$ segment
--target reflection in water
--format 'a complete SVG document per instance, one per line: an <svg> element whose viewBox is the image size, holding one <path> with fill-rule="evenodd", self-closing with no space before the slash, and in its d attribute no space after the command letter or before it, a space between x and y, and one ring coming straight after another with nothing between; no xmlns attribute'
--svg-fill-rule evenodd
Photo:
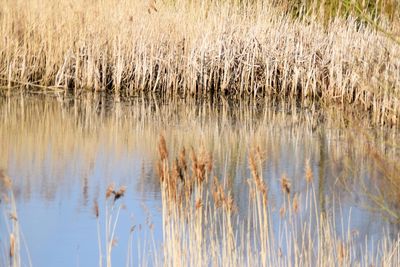
<svg viewBox="0 0 400 267"><path fill-rule="evenodd" d="M291 182L293 194L301 194L308 187L304 178L305 162L309 159L313 173L318 174L318 205L323 213L342 212L346 218L353 213L353 219L349 222L351 229L358 232L361 242L367 234L371 241L380 238L384 229L392 236L397 236L398 228L381 216L381 210L371 211L365 207L376 207L375 203L353 187L362 181L370 192L383 174L368 156L367 149L361 139L352 140L352 130L344 130L334 121L319 122L319 113L304 109L300 114L295 108L277 105L267 108L263 105L205 103L201 105L178 101L166 104L140 99L123 102L116 102L102 95L94 95L75 99L58 99L29 97L0 99L0 169L6 169L14 183L14 192L23 233L35 266L69 266L73 265L92 266L97 264L97 245L96 224L92 208L94 200L98 200L100 208L105 206L104 194L108 185L113 183L127 186L126 196L121 200L125 207L119 220L117 230L118 244L112 253L115 266L125 265L129 232L132 226L154 225L152 234L143 230L137 237L139 241L133 245L132 251L144 258L142 241L146 239L153 252L162 243L160 204L160 186L155 169L157 141L161 133L165 136L171 155L178 155L181 147L200 149L211 152L214 163L214 175L222 177L238 204L239 212L246 210L248 203L248 193L243 185L250 176L247 157L250 147L258 146L267 157L262 170L270 191L270 201L277 211L273 218L279 218L279 210L285 200L281 193L280 179L284 173ZM396 138L396 134L386 135L384 141L389 143ZM1 240L1 249L6 252L5 240Z"/></svg>
<svg viewBox="0 0 400 267"><path fill-rule="evenodd" d="M319 155L318 170L319 198L320 210L322 214L326 214L326 210L325 197L326 197L325 190L325 145L326 142L325 137L325 132L323 128L322 128L320 133L319 136L319 143L320 141L319 150Z"/></svg>

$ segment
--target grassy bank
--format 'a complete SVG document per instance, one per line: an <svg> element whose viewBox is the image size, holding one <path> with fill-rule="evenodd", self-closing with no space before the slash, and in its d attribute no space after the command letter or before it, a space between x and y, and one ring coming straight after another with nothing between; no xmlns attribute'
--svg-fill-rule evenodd
<svg viewBox="0 0 400 267"><path fill-rule="evenodd" d="M157 1L156 6L158 12L149 9L146 1L118 1L114 0L92 1L72 0L57 2L46 0L2 1L0 12L0 79L2 87L10 90L33 85L40 90L45 89L79 91L111 91L131 95L139 91L153 92L167 96L199 96L228 95L234 97L250 96L257 97L265 95L297 100L304 103L312 99L324 105L339 104L372 114L371 120L377 124L399 124L400 108L400 48L394 40L399 32L398 13L387 4L377 2L373 5L345 5L346 1L328 5L326 1L308 1L302 5L294 1L232 1Z"/></svg>

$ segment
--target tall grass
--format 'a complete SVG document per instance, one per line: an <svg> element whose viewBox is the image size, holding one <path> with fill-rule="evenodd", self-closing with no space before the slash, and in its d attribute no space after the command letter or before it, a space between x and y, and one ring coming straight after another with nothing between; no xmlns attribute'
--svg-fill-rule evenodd
<svg viewBox="0 0 400 267"><path fill-rule="evenodd" d="M32 264L27 246L25 242L20 228L20 224L13 190L13 183L11 179L4 170L0 169L0 208L2 215L0 222L6 227L6 232L2 233L8 235L8 237L2 238L2 244L7 246L5 250L1 249L0 255L1 259L0 263L4 266L16 267L25 266L32 266ZM26 259L22 259L23 252L25 252ZM25 248L21 246L25 244Z"/></svg>
<svg viewBox="0 0 400 267"><path fill-rule="evenodd" d="M313 173L310 167L306 167L304 175L308 189L302 194L297 194L286 176L282 176L281 181L282 197L286 200L278 212L268 198L269 190L262 174L261 166L265 155L256 147L249 156L249 167L251 175L248 180L248 202L244 219L236 215L236 205L224 181L212 176L212 161L204 151L197 155L195 151L191 152L190 161L184 153L179 155L169 155L164 137L160 136L159 144L160 161L158 167L162 196L164 247L164 266L367 266L398 266L400 262L400 237L385 237L376 244L376 248L372 248L367 244L360 246L355 242L356 233L345 224L336 225L337 218L345 215L329 211L323 211L318 208L313 180ZM273 215L280 212L280 219ZM343 230L338 233L338 228Z"/></svg>
<svg viewBox="0 0 400 267"><path fill-rule="evenodd" d="M373 20L382 20L388 22L398 22L399 16L399 2L395 0L389 0L385 1L377 0L357 0L353 1L349 0L308 0L304 1L296 0L275 0L275 5L286 7L286 11L290 12L297 18L306 19L313 16L324 20L326 23L338 16L347 17L352 15L356 17L360 15L360 11Z"/></svg>
<svg viewBox="0 0 400 267"><path fill-rule="evenodd" d="M139 92L149 92L166 96L203 97L226 95L237 97L249 96L253 97L270 96L296 100L302 103L312 100L326 106L335 104L372 114L371 121L377 124L399 125L400 108L399 101L400 76L398 72L400 64L399 47L388 36L367 23L360 22L360 13L351 12L346 16L333 15L324 26L315 15L304 19L292 19L292 15L282 11L286 5L291 5L297 1L157 1L156 11L148 13L148 1L108 0L96 1L69 0L55 3L49 0L30 0L25 1L3 1L0 10L0 77L2 86L10 91L23 87L34 86L40 90L73 91L111 91L116 94L133 95ZM363 15L397 38L399 28L398 13L393 1L359 1ZM345 5L338 1L315 1L305 1L299 8L299 13L322 9L332 13L341 13Z"/></svg>
<svg viewBox="0 0 400 267"><path fill-rule="evenodd" d="M161 247L164 258L147 259L148 253L143 251L143 264L154 265L220 265L309 265L315 262L321 266L328 265L374 264L383 265L398 264L398 237L384 235L378 247L373 248L357 239L357 232L350 228L351 223L346 216L332 211L331 206L341 202L329 197L339 192L343 205L350 205L351 197L363 189L370 190L369 184L362 184L358 178L365 176L382 188L378 201L386 201L391 204L376 212L387 214L387 209L398 214L398 181L393 183L397 171L380 158L396 159L398 154L398 133L395 129L374 133L379 145L366 143L360 134L344 127L355 123L340 115L340 110L334 109L330 115L315 110L312 105L304 113L288 104L265 107L256 102L246 103L241 102L203 103L176 100L165 103L155 100L136 99L129 103L115 101L99 94L71 98L29 97L0 98L0 160L1 168L13 168L21 174L14 184L17 200L28 198L38 185L47 184L49 189L41 191L42 197L51 201L62 190L69 190L73 184L96 187L97 180L92 180L93 165L107 163L99 169L109 174L109 166L138 152L141 157L157 158L156 145L160 132L165 133L165 140L159 145L160 163L158 167L161 183L153 172L138 179L135 194L149 189L162 192L165 247ZM98 222L100 265L104 266L112 264L113 229L120 206L113 199L120 190L110 187L106 203L95 214ZM340 182L353 183L354 187L340 187ZM128 262L142 262L133 258L129 253ZM265 168L277 176L267 177ZM83 198L90 199L86 190L82 190ZM365 172L348 170L349 165ZM107 157L105 161L98 160L99 154ZM105 183L110 183L110 177L105 177ZM244 222L240 214L250 219ZM44 178L52 176L51 183ZM373 205L381 203L370 199ZM288 173L283 175L282 168Z"/></svg>
<svg viewBox="0 0 400 267"><path fill-rule="evenodd" d="M102 267L105 259L105 267L112 267L112 253L113 247L117 244L117 240L115 235L116 229L118 223L120 212L124 205L115 202L124 196L127 187L122 186L117 190L115 189L113 184L110 184L106 191L105 197L106 201L105 205L104 218L105 223L103 232L104 240L102 238L102 233L100 225L100 209L97 201L94 202L94 214L96 217L98 243L99 261L99 267ZM103 255L103 250L104 252L105 255Z"/></svg>

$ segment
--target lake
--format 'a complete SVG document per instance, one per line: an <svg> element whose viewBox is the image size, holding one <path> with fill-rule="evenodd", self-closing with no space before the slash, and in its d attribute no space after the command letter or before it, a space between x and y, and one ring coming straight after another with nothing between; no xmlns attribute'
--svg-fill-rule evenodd
<svg viewBox="0 0 400 267"><path fill-rule="evenodd" d="M323 111L313 106L300 108L292 105L275 102L241 101L162 101L155 98L142 97L119 99L99 94L89 94L76 97L31 95L0 97L0 168L12 179L17 217L20 228L20 249L22 266L94 266L99 265L98 222L103 246L107 206L106 191L110 184L117 189L124 185L124 195L113 203L118 210L112 252L113 266L159 265L156 260L163 251L162 195L157 167L160 135L164 136L170 157L178 156L181 149L208 151L213 164L212 175L218 177L232 195L237 207L238 221L246 221L249 202L246 182L252 175L249 166L249 153L256 146L266 156L261 167L262 177L267 185L271 210L270 221L282 220L282 205L287 200L282 193L282 176L290 182L290 196L304 197L308 186L305 176L306 169L312 172L315 203L320 212L337 215L332 217L338 236L350 234L356 246L367 246L367 252L374 256L378 248L373 244L382 239L397 242L399 231L399 190L391 193L392 183L385 181L389 171L395 169L399 158L398 135L397 129L371 129L360 123L348 123L348 118L341 116L339 111ZM2 188L0 235L0 266L7 266L9 257L10 205L6 190ZM96 219L95 205L98 205L99 220ZM273 230L279 235L281 230L277 225Z"/></svg>

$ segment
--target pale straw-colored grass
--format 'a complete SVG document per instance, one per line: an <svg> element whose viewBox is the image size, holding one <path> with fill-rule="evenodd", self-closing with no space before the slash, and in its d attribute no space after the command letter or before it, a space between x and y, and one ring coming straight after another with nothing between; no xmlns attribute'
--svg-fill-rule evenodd
<svg viewBox="0 0 400 267"><path fill-rule="evenodd" d="M285 1L275 1L277 5L271 5L271 1L157 1L157 12L153 12L156 3L136 0L112 0L94 1L70 0L58 2L48 0L2 1L0 12L0 77L2 86L11 90L31 85L41 90L101 91L106 90L121 94L135 94L139 92L152 92L166 96L191 96L206 97L218 95L241 97L245 95L253 97L272 96L296 100L304 104L311 100L326 106L336 104L345 109L358 110L371 115L370 120L376 124L399 125L400 109L400 77L399 73L400 63L399 45L383 33L367 23L360 23L357 17L335 17L325 26L313 16L303 20L295 19L281 8ZM393 22L385 22L384 17L380 25L388 30L399 26Z"/></svg>
<svg viewBox="0 0 400 267"><path fill-rule="evenodd" d="M356 241L358 233L343 223L346 219L342 213L338 214L333 210L321 210L317 204L315 186L312 180L312 171L307 167L304 174L308 189L300 195L289 192L290 184L287 177L282 177L281 183L284 202L279 211L281 219L274 215L278 212L268 200L268 185L265 183L261 168L263 157L255 149L249 156L249 166L252 174L247 181L248 191L248 203L243 217L237 216L237 208L229 190L217 177L212 178L212 172L198 170L206 163L197 159L190 170L184 170L182 163L171 163L171 158L165 158L165 145L160 151L159 172L162 196L163 224L163 253L159 257L164 261L162 266L398 266L400 262L400 236L391 237L385 235L372 246L368 242L360 244ZM165 139L161 135L160 144L165 143ZM204 176L199 180L199 172ZM177 173L183 173L181 178Z"/></svg>

